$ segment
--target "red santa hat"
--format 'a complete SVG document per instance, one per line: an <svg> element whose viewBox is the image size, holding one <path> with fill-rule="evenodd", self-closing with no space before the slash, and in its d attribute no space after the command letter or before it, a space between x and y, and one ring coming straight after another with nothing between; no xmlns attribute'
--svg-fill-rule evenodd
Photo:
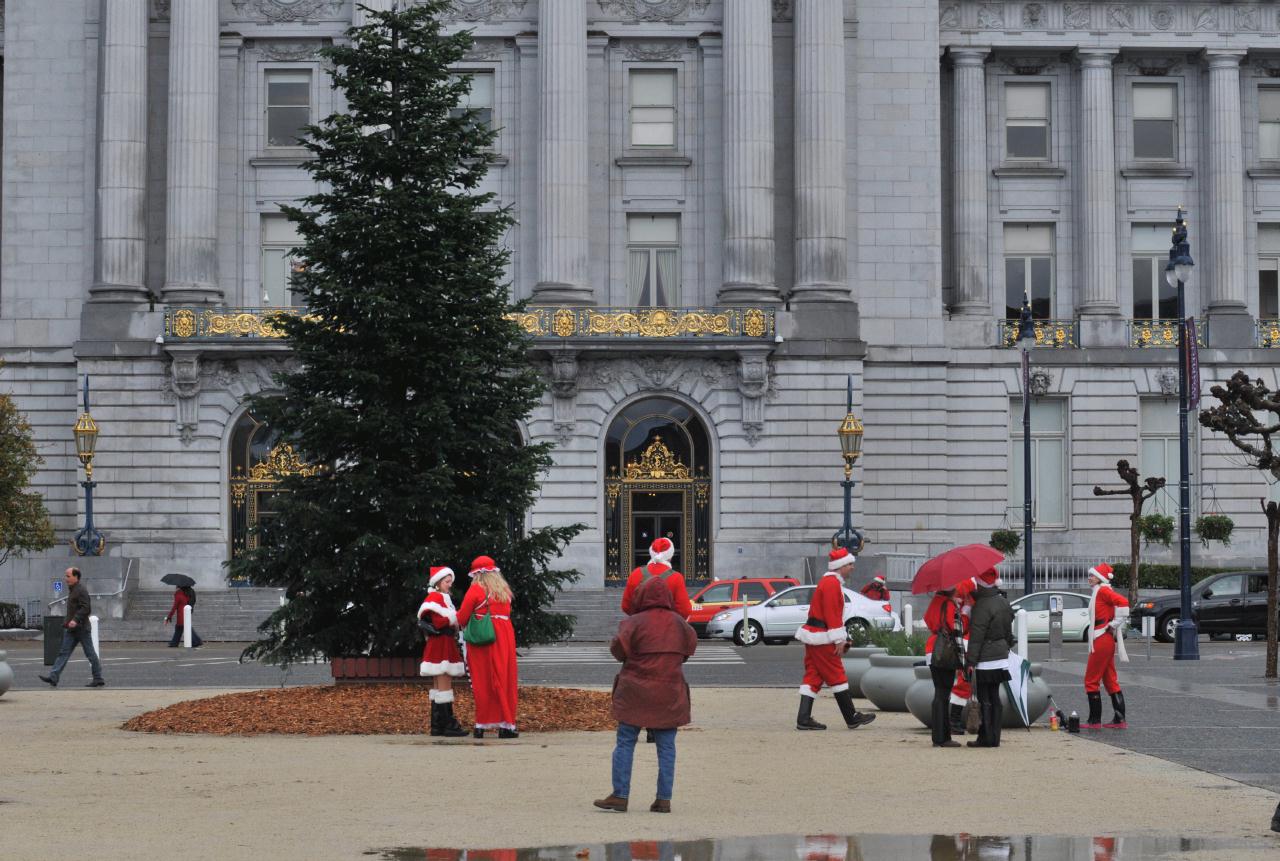
<svg viewBox="0 0 1280 861"><path fill-rule="evenodd" d="M430 578L429 581L429 587L434 587L442 580L447 577L451 577L455 576L455 572L450 568L446 566L434 566L429 569Z"/></svg>
<svg viewBox="0 0 1280 861"><path fill-rule="evenodd" d="M492 558L487 556L478 556L472 561L469 573L469 577L474 578L477 574L492 571L500 571Z"/></svg>
<svg viewBox="0 0 1280 861"><path fill-rule="evenodd" d="M675 547L672 541L665 537L659 537L652 542L649 549L649 553L651 562L656 562L665 564L669 564L675 553Z"/></svg>
<svg viewBox="0 0 1280 861"><path fill-rule="evenodd" d="M1098 579L1105 584L1110 584L1114 576L1114 571L1112 567L1106 563L1100 563L1088 569L1088 576Z"/></svg>
<svg viewBox="0 0 1280 861"><path fill-rule="evenodd" d="M882 585L886 584L886 578L881 574L877 574L872 578L872 582L877 582Z"/></svg>
<svg viewBox="0 0 1280 861"><path fill-rule="evenodd" d="M986 587L997 587L1002 584L1001 580L998 573L995 568L991 568L986 571L978 575L976 579L977 583Z"/></svg>
<svg viewBox="0 0 1280 861"><path fill-rule="evenodd" d="M842 547L838 547L829 552L829 559L827 567L828 571L837 571L856 562L856 557L846 548Z"/></svg>

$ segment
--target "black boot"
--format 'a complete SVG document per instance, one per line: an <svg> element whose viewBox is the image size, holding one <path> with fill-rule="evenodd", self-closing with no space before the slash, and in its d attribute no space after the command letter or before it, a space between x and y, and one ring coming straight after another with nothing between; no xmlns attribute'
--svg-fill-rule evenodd
<svg viewBox="0 0 1280 861"><path fill-rule="evenodd" d="M653 744L656 743L656 739L651 729L645 729L645 742Z"/></svg>
<svg viewBox="0 0 1280 861"><path fill-rule="evenodd" d="M512 739L520 737L518 730L501 727L498 731L498 737L501 739Z"/></svg>
<svg viewBox="0 0 1280 861"><path fill-rule="evenodd" d="M1089 705L1089 713L1086 721L1082 722L1082 727L1088 729L1100 729L1102 717L1102 701L1100 692L1087 692L1087 696Z"/></svg>
<svg viewBox="0 0 1280 861"><path fill-rule="evenodd" d="M1126 707L1124 695L1122 691L1118 691L1109 695L1110 696L1114 711L1112 722L1105 724L1104 727L1115 729L1127 729L1126 711Z"/></svg>
<svg viewBox="0 0 1280 861"><path fill-rule="evenodd" d="M963 712L964 706L952 703L949 707L949 716L950 732L952 736L965 735L966 733L963 716Z"/></svg>
<svg viewBox="0 0 1280 861"><path fill-rule="evenodd" d="M813 697L801 695L801 699L796 724L797 730L825 730L827 726L812 719L811 715L814 699Z"/></svg>
<svg viewBox="0 0 1280 861"><path fill-rule="evenodd" d="M441 723L441 704L432 700L431 704L430 723L430 736L440 736L444 735L444 730Z"/></svg>
<svg viewBox="0 0 1280 861"><path fill-rule="evenodd" d="M1280 804L1278 804L1275 812L1271 821L1271 831L1280 833Z"/></svg>
<svg viewBox="0 0 1280 861"><path fill-rule="evenodd" d="M873 714L859 713L854 705L851 692L846 689L833 695L840 709L843 719L849 729L855 729L874 721L877 716Z"/></svg>
<svg viewBox="0 0 1280 861"><path fill-rule="evenodd" d="M468 733L460 724L457 720L453 710L453 706L452 702L444 702L439 704L440 712L441 735L452 738L465 737Z"/></svg>

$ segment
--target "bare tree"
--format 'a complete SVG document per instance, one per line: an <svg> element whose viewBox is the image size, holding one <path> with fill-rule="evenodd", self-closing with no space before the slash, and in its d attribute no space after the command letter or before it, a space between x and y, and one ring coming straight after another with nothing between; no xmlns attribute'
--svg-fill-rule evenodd
<svg viewBox="0 0 1280 861"><path fill-rule="evenodd" d="M1130 496L1132 503L1132 511L1130 515L1130 558L1129 599L1131 604L1136 604L1138 596L1140 554L1140 520L1144 503L1165 486L1167 480L1162 477L1148 477L1145 481L1141 480L1138 470L1130 466L1127 460L1119 459L1116 466L1118 475L1127 486L1123 489L1105 490L1098 486L1093 487L1094 496L1125 495Z"/></svg>
<svg viewBox="0 0 1280 861"><path fill-rule="evenodd" d="M1222 433L1244 456L1249 465L1280 480L1280 456L1273 445L1273 437L1280 432L1280 392L1273 392L1259 379L1253 380L1243 371L1237 371L1224 386L1214 385L1210 392L1220 403L1199 413L1199 422L1203 427ZM1268 573L1266 678L1277 678L1278 629L1277 604L1278 579L1277 572L1278 540L1280 536L1280 505L1261 498L1260 503L1267 520L1268 548Z"/></svg>

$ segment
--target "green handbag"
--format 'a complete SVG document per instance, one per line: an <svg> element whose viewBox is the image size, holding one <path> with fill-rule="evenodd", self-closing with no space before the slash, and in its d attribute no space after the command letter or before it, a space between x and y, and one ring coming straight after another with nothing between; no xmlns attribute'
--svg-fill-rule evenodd
<svg viewBox="0 0 1280 861"><path fill-rule="evenodd" d="M463 629L462 634L464 641L470 645L485 645L492 644L497 639L492 618L487 611L483 616L474 614ZM482 606L487 608L487 600Z"/></svg>

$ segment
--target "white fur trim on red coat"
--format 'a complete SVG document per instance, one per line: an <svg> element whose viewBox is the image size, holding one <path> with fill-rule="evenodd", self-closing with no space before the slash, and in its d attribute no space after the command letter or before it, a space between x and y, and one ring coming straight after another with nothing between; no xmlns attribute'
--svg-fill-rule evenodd
<svg viewBox="0 0 1280 861"><path fill-rule="evenodd" d="M802 684L799 689L800 695L816 699L817 695L817 692L813 691L808 685Z"/></svg>
<svg viewBox="0 0 1280 861"><path fill-rule="evenodd" d="M847 631L844 627L829 629L825 631L812 631L802 625L795 633L795 639L807 646L812 646L841 643L847 640Z"/></svg>
<svg viewBox="0 0 1280 861"><path fill-rule="evenodd" d="M419 619L427 612L431 612L442 617L451 625L457 626L457 613L452 603L451 597L448 593L436 590L432 590L420 606L417 615ZM441 594L445 603L441 604L429 600L432 594Z"/></svg>
<svg viewBox="0 0 1280 861"><path fill-rule="evenodd" d="M420 663L420 676L427 677L427 676L448 675L454 677L460 677L465 675L465 664L461 662L424 662Z"/></svg>

